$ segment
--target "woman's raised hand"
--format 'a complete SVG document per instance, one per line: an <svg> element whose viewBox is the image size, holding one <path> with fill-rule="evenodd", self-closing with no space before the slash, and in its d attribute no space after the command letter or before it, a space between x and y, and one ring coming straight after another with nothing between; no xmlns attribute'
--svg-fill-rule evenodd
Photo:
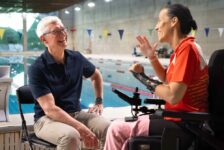
<svg viewBox="0 0 224 150"><path fill-rule="evenodd" d="M150 59L155 56L155 51L157 47L158 44L156 42L152 47L151 45L147 38L144 36L137 36L136 39L137 39L139 43L138 43L137 47L139 47L144 56L149 58Z"/></svg>

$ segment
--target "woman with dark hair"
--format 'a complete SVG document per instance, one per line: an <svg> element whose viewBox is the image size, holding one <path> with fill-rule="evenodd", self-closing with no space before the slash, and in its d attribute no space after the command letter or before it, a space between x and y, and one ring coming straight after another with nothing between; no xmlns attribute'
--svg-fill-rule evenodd
<svg viewBox="0 0 224 150"><path fill-rule="evenodd" d="M170 63L168 67L164 68L159 61L155 53L157 44L151 45L145 36L138 36L137 38L141 51L149 60L156 74L163 83L156 84L148 83L147 87L158 96L166 101L165 109L169 110L191 112L207 112L207 98L208 76L208 68L200 47L195 41L194 37L188 36L191 30L197 30L197 25L188 8L179 4L174 4L163 8L160 12L158 22L155 28L158 33L158 40L162 43L168 43L174 52L170 58ZM146 118L140 118L136 121L131 123L120 121L114 121L111 125L108 130L105 147L104 150L116 150L127 149L126 143L130 137L135 136L161 135L165 127L172 127L179 128L177 124L180 120L172 118L159 119L144 117ZM181 149L188 147L191 143L189 136L183 132L180 132L181 142ZM140 64L134 64L129 70L134 73L145 76L143 66Z"/></svg>

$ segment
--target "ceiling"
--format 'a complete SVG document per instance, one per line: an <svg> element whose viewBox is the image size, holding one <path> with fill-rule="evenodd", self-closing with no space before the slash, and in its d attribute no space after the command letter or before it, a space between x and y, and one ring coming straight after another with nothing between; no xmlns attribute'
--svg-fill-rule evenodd
<svg viewBox="0 0 224 150"><path fill-rule="evenodd" d="M56 11L70 6L84 1L86 0L0 0L0 13L18 12L22 12L45 13Z"/></svg>

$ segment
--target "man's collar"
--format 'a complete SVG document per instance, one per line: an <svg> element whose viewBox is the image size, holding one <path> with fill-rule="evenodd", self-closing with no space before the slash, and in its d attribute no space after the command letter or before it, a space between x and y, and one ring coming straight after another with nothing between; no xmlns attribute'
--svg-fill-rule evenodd
<svg viewBox="0 0 224 150"><path fill-rule="evenodd" d="M51 65L49 64L55 64L56 62L53 57L49 52L48 49L46 49L44 54L46 61L47 59L47 64Z"/></svg>
<svg viewBox="0 0 224 150"><path fill-rule="evenodd" d="M49 53L48 49L46 49L44 53L44 56L47 62L47 64L50 64L48 65L53 64L58 64L54 59L52 55ZM68 53L66 49L64 51L64 55L65 59L64 62L66 65L67 60L66 60L68 56Z"/></svg>

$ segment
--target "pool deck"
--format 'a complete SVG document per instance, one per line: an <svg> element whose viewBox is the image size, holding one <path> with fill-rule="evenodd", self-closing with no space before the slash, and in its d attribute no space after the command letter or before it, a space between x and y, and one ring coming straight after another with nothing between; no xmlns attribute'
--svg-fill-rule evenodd
<svg viewBox="0 0 224 150"><path fill-rule="evenodd" d="M146 58L143 56L138 56L138 57L130 55L126 55L122 54L118 55L114 54L116 55L113 54L113 55L106 54L108 55L102 54L85 54L84 56L88 58L102 59L107 60L114 60L128 62L137 62L147 64L147 63L149 64L150 63L148 58ZM169 63L169 59L167 58L159 58L159 61L164 65L168 65Z"/></svg>
<svg viewBox="0 0 224 150"><path fill-rule="evenodd" d="M88 58L91 58L106 59L127 61L139 62L144 63L142 62L146 63L149 63L149 60L143 56L132 56L131 54L127 55L129 54L89 54L81 53ZM22 56L20 55L28 57L31 56L39 56L44 52L42 51L24 51L20 52L0 52L0 55L3 56ZM162 58L159 58L162 64L167 64L169 63L169 59L165 58L166 59Z"/></svg>

